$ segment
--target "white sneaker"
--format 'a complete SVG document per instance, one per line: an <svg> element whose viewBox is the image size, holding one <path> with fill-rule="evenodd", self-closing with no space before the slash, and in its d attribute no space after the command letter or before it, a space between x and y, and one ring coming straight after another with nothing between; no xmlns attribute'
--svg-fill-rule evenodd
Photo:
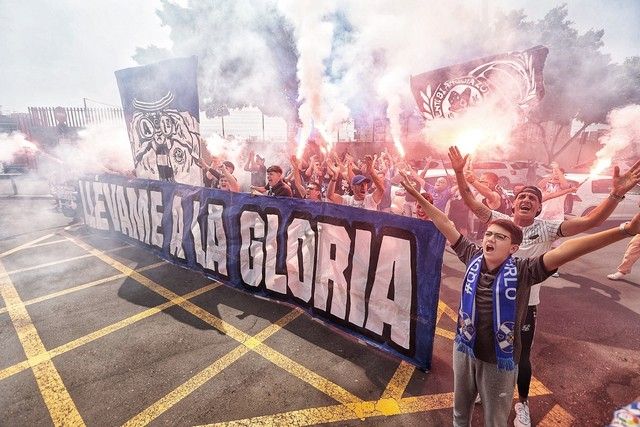
<svg viewBox="0 0 640 427"><path fill-rule="evenodd" d="M514 407L515 411L514 426L517 427L531 427L530 413L527 401L526 403L517 402Z"/></svg>
<svg viewBox="0 0 640 427"><path fill-rule="evenodd" d="M474 403L477 404L482 404L482 402L481 398L479 394L477 394L476 398Z"/></svg>
<svg viewBox="0 0 640 427"><path fill-rule="evenodd" d="M556 271L556 272L551 275L551 276L555 278L559 278L560 277L559 272Z"/></svg>
<svg viewBox="0 0 640 427"><path fill-rule="evenodd" d="M607 275L607 278L611 280L619 280L625 276L625 275L626 274L619 271L615 271L617 272Z"/></svg>

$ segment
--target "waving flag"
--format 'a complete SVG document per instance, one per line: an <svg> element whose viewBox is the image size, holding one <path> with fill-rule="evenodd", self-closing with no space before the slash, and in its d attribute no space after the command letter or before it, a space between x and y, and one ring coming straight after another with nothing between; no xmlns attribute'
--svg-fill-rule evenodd
<svg viewBox="0 0 640 427"><path fill-rule="evenodd" d="M516 105L524 109L544 97L543 68L549 49L543 46L538 46L522 52L515 52L487 57L427 72L411 78L411 88L419 108L427 120L438 118L452 118L464 111L469 107L482 102L486 99L493 98L511 105Z"/></svg>
<svg viewBox="0 0 640 427"><path fill-rule="evenodd" d="M197 59L193 57L172 59L153 64L121 70L115 72L121 97L136 169L137 176L143 178L203 186L203 172L197 164L200 158L201 148L201 140L199 132L199 109L197 85Z"/></svg>

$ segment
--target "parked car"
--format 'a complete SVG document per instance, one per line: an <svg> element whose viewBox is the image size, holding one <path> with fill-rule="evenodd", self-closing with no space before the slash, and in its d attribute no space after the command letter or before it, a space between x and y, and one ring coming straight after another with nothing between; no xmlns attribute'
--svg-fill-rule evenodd
<svg viewBox="0 0 640 427"><path fill-rule="evenodd" d="M474 173L478 176L483 173L488 172L494 172L498 177L498 183L502 188L511 189L517 185L536 184L540 177L539 173L540 171L538 162L520 161L473 161L473 167Z"/></svg>
<svg viewBox="0 0 640 427"><path fill-rule="evenodd" d="M517 161L491 161L479 160L473 162L473 170L477 177L486 172L490 172L495 173L498 177L498 184L505 189L512 189L517 185L536 185L542 177L546 176L552 171L551 167L536 161L521 160ZM439 160L431 160L429 166L426 178L436 178L440 176L448 176L453 177L455 174L451 167L450 163Z"/></svg>
<svg viewBox="0 0 640 427"><path fill-rule="evenodd" d="M585 174L565 174L566 179L574 185L584 182L578 189L576 193L568 195L565 201L565 214L580 216L586 216L596 208L603 200L607 199L612 189L612 180L611 176L602 175L592 176ZM609 218L611 220L621 221L630 219L638 212L638 208L640 204L640 186L637 185L628 192L623 200L618 205Z"/></svg>

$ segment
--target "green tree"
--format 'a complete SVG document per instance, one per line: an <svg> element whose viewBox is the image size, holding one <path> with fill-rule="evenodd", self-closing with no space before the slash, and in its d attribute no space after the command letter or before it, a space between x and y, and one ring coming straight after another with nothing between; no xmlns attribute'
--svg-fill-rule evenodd
<svg viewBox="0 0 640 427"><path fill-rule="evenodd" d="M604 30L589 30L581 35L574 27L573 22L569 20L567 6L563 5L550 10L539 22L528 21L523 11L515 11L497 18L488 45L501 50L519 50L540 44L550 48L544 71L545 96L530 116L529 126L537 127L538 143L543 144L549 163L579 138L582 131L592 123L605 122L607 113L612 109L640 101L638 86L640 82L638 60L631 58L621 65L611 62L610 55L602 53ZM570 135L571 124L575 118L584 124L576 133Z"/></svg>
<svg viewBox="0 0 640 427"><path fill-rule="evenodd" d="M199 61L198 81L201 106L209 118L227 114L229 108L240 108L251 105L260 108L266 115L278 115L290 120L297 116L297 99L298 95L296 73L297 55L292 29L279 12L274 2L251 2L239 0L222 0L207 2L190 2L189 7L182 7L166 0L162 0L162 8L156 12L164 25L170 27L170 37L173 44L170 50L159 48L153 45L137 49L133 59L142 64L152 62L172 56L197 56Z"/></svg>

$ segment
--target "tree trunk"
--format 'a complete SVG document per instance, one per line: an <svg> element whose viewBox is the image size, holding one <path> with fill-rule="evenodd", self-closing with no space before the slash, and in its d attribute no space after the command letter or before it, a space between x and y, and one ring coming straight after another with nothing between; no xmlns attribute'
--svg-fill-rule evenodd
<svg viewBox="0 0 640 427"><path fill-rule="evenodd" d="M593 124L590 122L588 123L584 123L581 128L572 135L562 146L558 151L554 153L554 158L560 155L573 141L577 140L577 136L581 134L590 124ZM556 139L559 135L559 133L556 137Z"/></svg>

